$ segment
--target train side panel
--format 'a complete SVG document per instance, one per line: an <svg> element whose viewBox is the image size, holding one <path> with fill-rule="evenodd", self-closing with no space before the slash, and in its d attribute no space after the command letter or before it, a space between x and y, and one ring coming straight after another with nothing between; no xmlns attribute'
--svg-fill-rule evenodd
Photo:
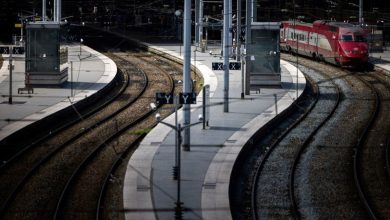
<svg viewBox="0 0 390 220"><path fill-rule="evenodd" d="M281 50L292 52L311 57L341 66L361 64L367 62L368 55L366 53L368 46L364 39L363 32L359 27L355 27L349 24L333 22L317 21L312 24L300 23L295 23L291 22L282 22L281 34L280 35ZM352 38L349 40L343 39L345 38Z"/></svg>

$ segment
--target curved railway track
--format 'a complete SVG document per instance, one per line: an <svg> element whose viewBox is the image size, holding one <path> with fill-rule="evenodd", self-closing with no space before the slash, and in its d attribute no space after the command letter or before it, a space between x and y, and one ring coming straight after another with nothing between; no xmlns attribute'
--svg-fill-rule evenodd
<svg viewBox="0 0 390 220"><path fill-rule="evenodd" d="M354 159L354 179L360 198L364 205L371 219L385 219L390 217L389 201L390 197L390 180L388 175L389 171L388 162L388 157L386 158L390 135L389 123L382 122L390 122L390 85L380 78L380 76L367 73L358 73L357 77L374 91L375 95L375 109L372 115L356 145L356 149ZM389 135L386 136L379 134L382 132ZM381 199L381 197L386 198L388 199Z"/></svg>
<svg viewBox="0 0 390 220"><path fill-rule="evenodd" d="M121 183L123 183L125 174L127 168L127 162L132 153L128 153L123 161L126 163L121 163L123 159L119 159L117 165L115 165L115 169L110 174L108 178L109 182L105 185L109 186L103 190L106 192L102 192L104 198L101 203L99 212L96 219L118 219L123 217L124 211L120 208L122 208L123 202L122 198L123 194ZM164 59L154 56L143 56L144 58L148 58L147 62L156 63L161 68L161 71L165 71L170 74L174 81L175 82L174 93L177 94L182 91L182 83L181 85L182 77L181 71L182 67L181 64ZM162 109L171 113L174 109L174 105L167 105ZM192 78L195 78L194 72L192 72ZM155 119L153 116L153 122ZM161 110L158 111L161 113ZM170 65L166 64L170 63Z"/></svg>
<svg viewBox="0 0 390 220"><path fill-rule="evenodd" d="M119 68L129 73L130 83L125 92L120 95L109 105L94 115L83 119L83 125L77 125L46 141L15 157L14 161L1 169L1 192L7 194L2 201L1 216L6 219L11 218L36 218L43 219L60 218L93 218L103 210L96 207L102 207L105 187L112 176L112 168L116 167L114 161L120 161L123 156L134 148L136 142L148 131L147 129L156 123L148 107L150 102L153 102L155 91L171 92L173 88L172 69L167 61L162 62L160 58L156 58L150 55L144 57L132 56L122 53L115 55L111 54L111 58L117 63ZM172 108L163 108L159 110L162 116L170 114ZM151 65L150 58L161 62ZM136 66L144 71L148 81L141 71L137 70ZM75 130L82 130L74 135Z"/></svg>
<svg viewBox="0 0 390 220"><path fill-rule="evenodd" d="M364 72L353 72L330 67L324 67L327 71L329 76L340 81L339 86L343 91L343 102L346 107L339 118L333 118L333 124L329 123L329 129L324 129L315 142L311 144L311 149L301 157L299 173L295 185L302 193L294 193L299 199L299 210L304 219L315 215L322 216L326 214L331 218L360 218L383 219L389 218L390 184L386 174L385 146L390 133L388 126L389 116L388 98L390 94L388 88L389 84L382 80L369 80L368 78L383 76L380 71ZM310 197L306 197L309 193L304 188L309 189L314 189ZM310 183L306 178L318 178ZM316 183L321 187L315 187ZM319 157L320 162L316 161ZM302 174L306 172L311 174ZM322 64L314 64L320 66Z"/></svg>
<svg viewBox="0 0 390 220"><path fill-rule="evenodd" d="M303 72L315 81L319 88L319 98L307 115L302 111L299 116L288 116L295 118L296 125L285 126L279 122L285 120L285 115L267 125L278 130L279 125L288 128L283 132L279 132L279 137L264 134L260 132L254 139L259 141L244 147L243 153L240 153L239 160L246 161L251 165L242 166L240 161L236 162L234 173L231 184L237 187L246 181L243 205L238 209L233 209L233 218L258 219L277 218L314 219L318 218L341 219L385 219L390 218L390 188L388 164L389 135L390 131L388 124L390 120L389 107L389 84L380 71L364 72L351 72L327 65L300 58L300 64L306 66L301 68ZM238 188L231 188L232 207L238 202L237 198L239 194L233 192ZM295 62L297 58L284 54L284 58ZM310 109L307 104L305 109Z"/></svg>
<svg viewBox="0 0 390 220"><path fill-rule="evenodd" d="M107 203L103 206L104 201L103 199L105 188L108 184L108 181L120 178L112 175L111 167L119 166L114 163L104 163L105 160L112 161L116 161L119 163L126 153L135 149L136 144L143 136L143 130L145 127L149 128L155 125L155 116L150 114L154 112L146 112L143 116L139 118L137 122L126 127L116 132L107 142L111 143L111 149L116 149L113 151L103 145L98 148L108 152L93 152L75 171L64 189L57 205L55 219L62 219L64 215L67 218L84 218L91 219L96 212L96 219L100 219L103 215L107 219L113 219L108 215L116 213L107 213L118 207L109 208L111 204ZM167 65L168 63L154 56L138 56L146 65L154 64L160 71L155 73L159 73L164 72L168 75L172 75L172 72L177 72L177 69L173 69ZM160 110L160 114L169 115L170 109L168 108L164 110ZM85 205L89 201L98 201L89 208ZM147 107L150 102L154 100L154 94L147 94L153 98L146 103ZM83 207L83 209L92 210L88 213L78 207ZM163 83L161 77L156 83ZM102 167L102 161L107 167ZM94 186L97 189L91 190ZM117 185L120 190L122 188ZM178 88L176 92L180 91Z"/></svg>
<svg viewBox="0 0 390 220"><path fill-rule="evenodd" d="M332 81L330 81L313 71L305 71L315 82L319 88L319 94L314 104L294 126L287 130L270 148L261 162L259 167L256 172L256 177L253 189L253 193L257 195L252 208L255 212L255 219L287 217L292 214L295 218L300 218L294 195L294 174L299 158L317 132L329 119L334 113L340 102L340 93ZM285 172L274 173L275 170L285 170ZM289 197L289 200L284 199Z"/></svg>
<svg viewBox="0 0 390 220"><path fill-rule="evenodd" d="M112 115L106 115L105 110L109 104L123 107L123 104L113 103L115 99L119 99L121 95L125 95L131 91L124 91L128 86L128 75L121 72L118 73L122 75L120 84L117 85L121 89L115 90L111 94L107 94L104 99L109 98L101 104L100 104L92 110L84 114L81 114L79 118L53 131L49 134L35 141L13 156L5 163L0 168L0 191L1 195L0 210L4 210L6 205L6 201L11 199L10 193L16 182L20 182L20 179L28 178L27 172L33 167L36 167L52 154L53 154L63 146L75 140L85 134L89 130L86 129L102 123L107 120L109 120ZM82 120L87 118L90 120Z"/></svg>
<svg viewBox="0 0 390 220"><path fill-rule="evenodd" d="M235 163L231 180L231 186L230 190L232 205L231 204L234 219L253 219L258 213L254 212L257 202L253 196L255 188L254 185L257 181L258 173L263 165L262 161L269 156L269 154L277 143L283 137L301 121L315 105L319 98L319 94L318 87L313 83L308 83L302 95L285 111L273 119L263 127L260 130L253 138L252 144L248 144L244 147ZM311 82L310 78L307 79Z"/></svg>

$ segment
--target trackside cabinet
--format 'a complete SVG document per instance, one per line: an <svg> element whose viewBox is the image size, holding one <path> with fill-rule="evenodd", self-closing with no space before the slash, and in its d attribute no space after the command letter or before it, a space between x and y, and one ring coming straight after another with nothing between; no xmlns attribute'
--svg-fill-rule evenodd
<svg viewBox="0 0 390 220"><path fill-rule="evenodd" d="M61 86L68 78L67 53L64 56L64 49L61 50L60 45L60 24L52 22L35 22L26 24L26 85Z"/></svg>
<svg viewBox="0 0 390 220"><path fill-rule="evenodd" d="M252 22L250 29L250 35L249 42L247 42L246 54L246 76L250 79L246 81L249 81L250 87L267 86L277 86L281 85L280 51L279 46L280 22Z"/></svg>

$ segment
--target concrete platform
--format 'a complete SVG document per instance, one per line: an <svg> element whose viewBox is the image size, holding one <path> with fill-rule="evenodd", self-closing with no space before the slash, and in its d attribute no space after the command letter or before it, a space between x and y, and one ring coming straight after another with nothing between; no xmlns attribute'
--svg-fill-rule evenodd
<svg viewBox="0 0 390 220"><path fill-rule="evenodd" d="M383 69L390 72L390 51L385 51L381 53L370 53L370 62L374 64L375 66L375 67ZM389 73L388 75L390 75Z"/></svg>
<svg viewBox="0 0 390 220"><path fill-rule="evenodd" d="M71 105L71 103L76 103L92 95L106 86L113 80L116 74L117 70L116 64L110 59L102 54L86 46L82 46L80 55L80 45L69 45L68 61L73 63L73 71L69 71L69 80L60 87L40 87L34 88L34 93L29 95L26 91L22 94L18 94L18 88L25 87L24 83L25 77L25 67L24 56L15 57L13 62L15 66L13 73L12 88L12 99L13 103L9 105L9 83L8 56L3 56L4 62L0 70L0 141L20 129L43 118Z"/></svg>
<svg viewBox="0 0 390 220"><path fill-rule="evenodd" d="M191 142L190 151L181 151L182 156L181 201L184 207L184 219L217 219L224 220L231 219L228 194L230 176L234 162L241 148L257 130L275 116L286 108L302 93L306 82L301 72L292 65L286 62L282 62L282 87L261 88L260 93L256 90L252 91L245 99L241 99L241 71L230 71L229 112L223 112L223 71L211 71L211 62L221 62L220 57L196 51L196 61L192 61L204 77L204 85L210 85L211 96L210 103L210 118L209 127L202 129L202 124L191 127ZM126 219L148 220L157 219L163 220L174 219L174 210L177 197L177 181L173 180L172 169L175 163L174 156L175 132L167 126L160 123L147 135L129 161L124 186L124 206ZM179 58L181 49L178 45L148 45L153 48ZM202 96L199 94L196 105L191 105L191 122L194 123L201 112ZM174 114L163 121L174 125ZM180 124L183 112L178 113ZM275 104L275 95L278 100ZM298 79L298 91L296 90ZM193 46L192 51L196 50Z"/></svg>

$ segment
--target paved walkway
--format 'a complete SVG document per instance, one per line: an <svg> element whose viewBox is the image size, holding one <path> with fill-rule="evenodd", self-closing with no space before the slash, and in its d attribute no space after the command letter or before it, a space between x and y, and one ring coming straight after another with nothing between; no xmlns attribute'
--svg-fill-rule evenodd
<svg viewBox="0 0 390 220"><path fill-rule="evenodd" d="M262 88L260 92L254 91L244 99L240 99L241 91L241 71L230 71L229 112L223 112L223 71L211 71L211 62L221 62L218 56L214 57L207 53L196 52L196 61L192 61L204 76L204 85L210 85L211 90L209 127L202 129L202 124L191 127L191 151L182 151L182 163L181 198L185 208L184 219L219 219L224 220L231 219L228 194L230 175L235 160L241 148L259 128L270 120L276 115L275 96L277 97L277 107L279 113L290 105L302 91L306 83L302 74L298 70L298 78L296 67L282 61L282 87L268 88ZM174 219L174 209L177 196L177 181L172 179L172 168L175 163L174 159L175 131L160 123L148 134L131 158L129 162L124 185L124 206L126 213L126 219L158 219L163 220ZM154 45L149 46L160 51L179 57L181 49L178 45ZM197 122L197 117L201 112L202 98L200 94L196 105L191 106L192 123ZM163 121L174 125L174 114ZM298 93L296 89L296 79L298 79L299 87ZM178 115L180 123L182 116L181 110ZM196 50L193 46L192 51Z"/></svg>
<svg viewBox="0 0 390 220"><path fill-rule="evenodd" d="M371 53L370 56L370 62L371 62L377 67L384 69L388 71L390 71L390 51L385 51L382 53Z"/></svg>
<svg viewBox="0 0 390 220"><path fill-rule="evenodd" d="M117 70L116 64L110 59L96 51L83 45L80 57L80 45L68 45L68 60L73 62L73 71L69 71L68 81L62 87L44 88L34 88L34 94L18 94L16 89L25 87L24 83L25 67L24 56L16 57L14 62L15 68L13 72L12 89L13 104L8 104L9 90L9 83L8 56L4 57L4 62L0 72L0 141L16 131L57 111L70 106L70 102L74 103L92 95L104 87L113 80L116 74Z"/></svg>

